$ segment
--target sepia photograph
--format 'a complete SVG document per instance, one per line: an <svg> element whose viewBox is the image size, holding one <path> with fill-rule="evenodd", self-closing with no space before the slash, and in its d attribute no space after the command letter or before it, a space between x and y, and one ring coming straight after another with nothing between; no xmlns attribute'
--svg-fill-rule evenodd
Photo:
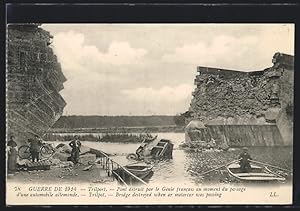
<svg viewBox="0 0 300 211"><path fill-rule="evenodd" d="M6 200L8 205L43 204L218 204L232 203L265 204L291 204L293 184L293 133L294 111L294 53L295 25L291 23L253 24L248 23L230 24L223 23L213 24L105 24L20 23L7 25L6 50L6 179Z"/></svg>

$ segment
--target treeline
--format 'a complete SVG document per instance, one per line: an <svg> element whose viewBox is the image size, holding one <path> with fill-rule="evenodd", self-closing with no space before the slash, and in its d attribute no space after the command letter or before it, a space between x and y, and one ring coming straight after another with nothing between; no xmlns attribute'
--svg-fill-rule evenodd
<svg viewBox="0 0 300 211"><path fill-rule="evenodd" d="M148 134L138 134L140 135L134 134L123 133L119 134L117 133L115 134L104 134L103 136L97 135L87 134L89 135L62 135L50 134L46 134L44 138L45 141L56 141L60 142L67 141L71 141L75 139L76 137L74 136L77 136L80 141L84 141L101 142L112 142L131 143L141 143L145 138L154 137Z"/></svg>
<svg viewBox="0 0 300 211"><path fill-rule="evenodd" d="M156 116L63 116L54 124L52 128L98 128L121 127L140 127L161 126L171 126L176 124L174 120L174 116L166 116L158 115Z"/></svg>

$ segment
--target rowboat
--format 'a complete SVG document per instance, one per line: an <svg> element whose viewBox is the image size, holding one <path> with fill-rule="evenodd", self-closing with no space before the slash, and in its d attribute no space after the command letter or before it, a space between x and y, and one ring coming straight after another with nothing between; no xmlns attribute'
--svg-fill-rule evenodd
<svg viewBox="0 0 300 211"><path fill-rule="evenodd" d="M142 179L146 178L151 172L152 174L152 171L153 165L149 165L141 163L135 163L133 164L129 164L125 166L124 167L133 174Z"/></svg>
<svg viewBox="0 0 300 211"><path fill-rule="evenodd" d="M243 173L240 169L240 165L236 162L236 163L229 164L226 168L230 175L231 175L241 181L248 182L264 182L285 181L285 178L271 171L271 170L264 166L260 166L252 164L251 163L251 168L250 172Z"/></svg>

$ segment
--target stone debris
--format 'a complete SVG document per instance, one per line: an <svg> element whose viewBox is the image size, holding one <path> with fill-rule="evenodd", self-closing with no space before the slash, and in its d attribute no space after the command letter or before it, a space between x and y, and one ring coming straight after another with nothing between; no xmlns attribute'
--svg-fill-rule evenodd
<svg viewBox="0 0 300 211"><path fill-rule="evenodd" d="M209 152L213 151L218 152L225 151L229 150L229 146L225 143L217 143L213 141L206 142L204 141L192 141L192 142L180 144L179 147L179 149L181 149L198 152Z"/></svg>
<svg viewBox="0 0 300 211"><path fill-rule="evenodd" d="M79 163L85 165L89 165L90 163L90 161L94 161L96 160L96 156L95 154L87 153L88 154L81 155L79 159Z"/></svg>
<svg viewBox="0 0 300 211"><path fill-rule="evenodd" d="M72 148L67 144L66 144L60 143L62 144L58 144L56 147L56 151L59 153L64 153L71 154ZM91 150L92 149L86 146L82 145L80 149L80 154L84 154L90 152Z"/></svg>
<svg viewBox="0 0 300 211"><path fill-rule="evenodd" d="M80 149L80 154L82 155L87 153L91 151L91 148L90 148L86 146L82 145Z"/></svg>
<svg viewBox="0 0 300 211"><path fill-rule="evenodd" d="M71 161L70 160L71 152L72 150L70 146L62 143L57 145L55 154L49 159L52 165L57 167L60 168L74 167L74 163ZM97 151L97 150L89 148L89 147L82 145L80 151L81 149L81 151L79 159L79 164L84 165L90 165L90 164L95 162L96 158L96 153L93 153Z"/></svg>
<svg viewBox="0 0 300 211"><path fill-rule="evenodd" d="M51 165L57 165L61 163L61 161L59 159L53 158L49 160L51 163Z"/></svg>
<svg viewBox="0 0 300 211"><path fill-rule="evenodd" d="M103 179L105 178L103 178L91 181L94 183L101 183L112 182L113 180L113 179L108 177L108 178Z"/></svg>
<svg viewBox="0 0 300 211"><path fill-rule="evenodd" d="M46 170L50 170L51 168L58 169L59 173L58 177L61 179L65 179L69 177L77 177L80 175L76 172L79 165L88 166L92 164L94 166L96 161L100 160L95 154L90 152L90 148L85 146L81 147L81 152L79 159L79 164L74 164L71 160L70 162L71 151L70 147L66 144L61 143L57 145L55 152L51 157L41 161L37 162L32 162L28 159L23 159L18 161L18 165L20 170L27 171L30 175L34 175L39 176L39 172ZM95 148L93 151L98 152Z"/></svg>
<svg viewBox="0 0 300 211"><path fill-rule="evenodd" d="M89 152L96 155L96 157L100 157L103 156L103 153L107 155L107 156L111 156L111 154L105 153L93 148L92 149L91 147Z"/></svg>
<svg viewBox="0 0 300 211"><path fill-rule="evenodd" d="M70 154L69 153L55 152L53 156L54 159L57 159L61 161L68 161L68 159L70 156Z"/></svg>
<svg viewBox="0 0 300 211"><path fill-rule="evenodd" d="M31 161L27 159L23 159L21 160L20 160L16 163L20 166L25 166L30 163L31 163Z"/></svg>
<svg viewBox="0 0 300 211"><path fill-rule="evenodd" d="M75 174L73 172L73 168L72 168L68 166L64 166L66 167L61 167L63 168L61 172L60 173L59 177L62 178L63 178L67 176L75 176Z"/></svg>
<svg viewBox="0 0 300 211"><path fill-rule="evenodd" d="M65 144L59 144L57 147L57 152L62 153L66 153L70 154L72 150L72 149L69 145Z"/></svg>
<svg viewBox="0 0 300 211"><path fill-rule="evenodd" d="M60 162L57 166L60 168L62 168L73 167L74 165L75 164L71 161L64 161Z"/></svg>

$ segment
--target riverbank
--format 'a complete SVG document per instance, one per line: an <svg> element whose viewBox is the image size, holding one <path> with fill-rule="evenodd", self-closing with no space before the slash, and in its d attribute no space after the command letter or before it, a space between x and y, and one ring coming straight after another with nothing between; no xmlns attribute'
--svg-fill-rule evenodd
<svg viewBox="0 0 300 211"><path fill-rule="evenodd" d="M172 125L168 126L151 126L143 127L145 126L137 127L121 127L93 128L49 128L48 133L99 133L169 133L171 132L176 133L180 133L184 132L184 126L179 126Z"/></svg>
<svg viewBox="0 0 300 211"><path fill-rule="evenodd" d="M63 134L58 134L54 133L54 134L49 133L51 134L46 134L43 139L46 141L51 141L62 142L71 141L78 138L81 141L101 142L104 143L141 143L146 139L151 139L156 138L151 135L147 133L148 134L141 134L121 133L111 133L94 135L92 134L88 134L82 135L84 134L77 135L76 133L74 134L67 134L69 135Z"/></svg>

